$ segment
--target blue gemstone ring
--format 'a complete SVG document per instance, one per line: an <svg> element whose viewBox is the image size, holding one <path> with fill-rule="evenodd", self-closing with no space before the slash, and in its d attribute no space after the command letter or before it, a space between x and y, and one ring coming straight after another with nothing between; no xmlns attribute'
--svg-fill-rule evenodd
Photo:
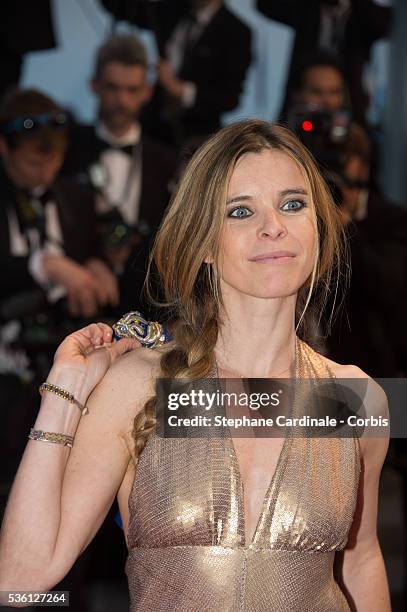
<svg viewBox="0 0 407 612"><path fill-rule="evenodd" d="M167 329L158 322L149 322L140 311L133 311L127 313L116 323L112 327L114 340L119 340L123 338L135 338L145 347L150 348L154 348L162 345L170 341L171 337Z"/></svg>

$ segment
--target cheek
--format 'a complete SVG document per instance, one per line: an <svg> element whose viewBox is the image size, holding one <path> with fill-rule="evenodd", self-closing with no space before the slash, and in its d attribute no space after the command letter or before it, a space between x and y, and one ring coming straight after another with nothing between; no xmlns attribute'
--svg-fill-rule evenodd
<svg viewBox="0 0 407 612"><path fill-rule="evenodd" d="M317 230L312 221L310 220L308 224L307 231L304 235L304 238L303 242L304 248L306 255L307 260L311 260L313 263L316 253L317 249L318 237Z"/></svg>
<svg viewBox="0 0 407 612"><path fill-rule="evenodd" d="M304 214L300 214L291 218L288 217L285 224L289 240L294 240L300 246L302 250L309 249L309 246L315 242L316 238L316 220L311 210L307 210Z"/></svg>
<svg viewBox="0 0 407 612"><path fill-rule="evenodd" d="M133 95L129 98L129 102L133 107L137 107L142 103L144 99L144 95L142 93L138 93L138 94Z"/></svg>
<svg viewBox="0 0 407 612"><path fill-rule="evenodd" d="M101 103L103 107L108 108L112 107L116 102L117 96L118 95L113 92L105 92L101 99Z"/></svg>
<svg viewBox="0 0 407 612"><path fill-rule="evenodd" d="M240 227L238 222L228 224L223 230L221 234L219 246L219 262L223 261L223 265L227 265L228 263L237 264L240 259L248 252L248 246L251 242L251 238L250 233L247 228Z"/></svg>
<svg viewBox="0 0 407 612"><path fill-rule="evenodd" d="M64 154L61 158L55 160L52 166L52 172L56 174L59 172L63 164L65 153Z"/></svg>
<svg viewBox="0 0 407 612"><path fill-rule="evenodd" d="M22 161L16 165L16 167L19 173L20 174L25 177L29 178L30 177L35 177L38 173L38 172L35 167Z"/></svg>
<svg viewBox="0 0 407 612"><path fill-rule="evenodd" d="M307 276L311 273L314 265L317 251L317 244L318 240L317 235L317 230L311 217L305 217L300 220L297 220L301 222L293 230L292 235L295 239L298 249L301 254L301 266L303 269L303 273Z"/></svg>
<svg viewBox="0 0 407 612"><path fill-rule="evenodd" d="M311 219L307 219L306 225L304 233L304 241L308 248L314 248L316 244L317 238L317 229L315 224L313 220Z"/></svg>

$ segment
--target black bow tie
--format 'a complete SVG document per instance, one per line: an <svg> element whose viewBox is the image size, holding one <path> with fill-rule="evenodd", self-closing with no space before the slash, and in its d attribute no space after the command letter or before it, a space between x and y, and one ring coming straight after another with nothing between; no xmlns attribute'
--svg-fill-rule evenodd
<svg viewBox="0 0 407 612"><path fill-rule="evenodd" d="M113 145L110 143L106 142L106 146L105 150L109 150L120 151L131 157L133 157L134 152L135 148L137 145L135 144L123 145Z"/></svg>
<svg viewBox="0 0 407 612"><path fill-rule="evenodd" d="M45 207L49 201L54 199L54 195L50 189L47 189L42 195L35 195L28 190L21 189L16 192L16 197L17 213L20 225L22 231L25 231L25 229L34 228L38 230L40 234L41 240L43 240L45 236Z"/></svg>
<svg viewBox="0 0 407 612"><path fill-rule="evenodd" d="M122 152L131 156L133 156L135 145L133 144L130 145L116 146L113 147L114 150L118 150Z"/></svg>
<svg viewBox="0 0 407 612"><path fill-rule="evenodd" d="M54 197L53 193L51 189L47 189L45 192L40 195L36 196L35 194L31 194L30 196L31 200L35 200L39 201L42 205L44 208Z"/></svg>
<svg viewBox="0 0 407 612"><path fill-rule="evenodd" d="M32 207L34 202L40 203L43 209L47 203L55 198L52 189L47 188L42 194L38 195L31 191L27 189L20 189L16 191L16 198L18 202L22 202L25 209L28 206Z"/></svg>

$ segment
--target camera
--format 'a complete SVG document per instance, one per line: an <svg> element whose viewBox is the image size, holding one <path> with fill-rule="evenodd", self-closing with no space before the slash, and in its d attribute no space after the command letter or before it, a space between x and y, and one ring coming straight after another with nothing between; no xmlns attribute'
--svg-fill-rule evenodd
<svg viewBox="0 0 407 612"><path fill-rule="evenodd" d="M346 150L346 143L351 121L351 116L349 111L345 109L333 112L314 105L293 106L288 113L287 120L287 125L299 138L312 154L319 166L320 170L331 189L335 201L339 206L341 202L341 187L349 184L344 171L347 157Z"/></svg>

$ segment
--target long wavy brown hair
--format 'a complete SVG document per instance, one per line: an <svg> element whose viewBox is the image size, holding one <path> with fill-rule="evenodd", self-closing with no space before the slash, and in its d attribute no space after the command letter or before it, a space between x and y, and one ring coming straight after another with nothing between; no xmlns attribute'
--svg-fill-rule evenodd
<svg viewBox="0 0 407 612"><path fill-rule="evenodd" d="M309 320L313 312L322 312L332 287L337 287L340 274L347 277L348 266L343 227L338 210L312 156L292 132L279 125L259 120L245 120L223 128L200 147L187 166L158 231L151 254L147 279L147 293L153 300L148 281L153 265L159 275L165 298L162 304L176 322L172 330L173 339L160 358L161 377L168 378L200 379L208 375L212 370L215 362L214 351L221 319L222 301L216 266L204 262L208 254L217 262L221 232L225 217L228 186L237 161L246 153L259 153L266 148L284 153L297 163L302 172L309 191L317 239L312 273L298 292L296 306L296 334L305 341L311 343ZM156 395L147 401L143 409L134 420L134 435L137 455L141 452L149 435L156 425L155 413Z"/></svg>

